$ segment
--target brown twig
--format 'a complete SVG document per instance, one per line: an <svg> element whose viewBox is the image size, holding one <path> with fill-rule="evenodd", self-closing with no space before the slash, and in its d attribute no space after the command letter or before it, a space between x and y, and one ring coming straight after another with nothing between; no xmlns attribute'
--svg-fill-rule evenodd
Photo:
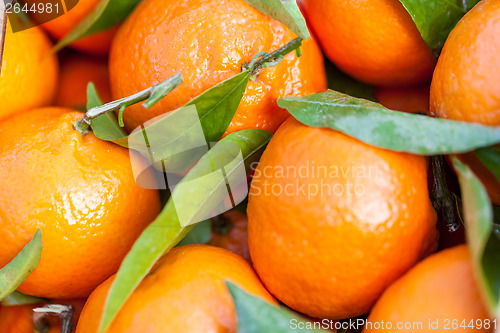
<svg viewBox="0 0 500 333"><path fill-rule="evenodd" d="M456 231L460 225L460 218L459 213L457 210L457 199L449 189L446 180L444 170L444 156L431 156L430 160L431 160L432 173L433 181L431 193L431 198L434 209L435 209L439 219L444 221L447 225L450 232Z"/></svg>
<svg viewBox="0 0 500 333"><path fill-rule="evenodd" d="M3 60L4 46L5 42L5 38L7 27L7 21L8 19L6 11L6 7L5 2L2 0L0 2L0 73L1 75Z"/></svg>
<svg viewBox="0 0 500 333"><path fill-rule="evenodd" d="M43 307L34 309L34 323L35 327L39 330L43 330L43 327L46 326L45 317L48 315L58 315L61 319L61 333L71 333L73 327L73 323L72 321L74 313L74 307L71 305L66 305L50 304Z"/></svg>

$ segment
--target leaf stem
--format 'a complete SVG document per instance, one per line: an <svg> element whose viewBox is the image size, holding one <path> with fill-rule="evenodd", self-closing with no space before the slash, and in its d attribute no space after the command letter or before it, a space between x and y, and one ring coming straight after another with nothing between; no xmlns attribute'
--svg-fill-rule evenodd
<svg viewBox="0 0 500 333"><path fill-rule="evenodd" d="M177 73L168 79L147 89L144 90L127 97L114 101L89 109L83 118L75 122L74 123L74 128L82 134L82 136L88 134L91 130L91 126L92 120L99 116L109 112L120 110L122 115L124 109L127 107L140 102L146 100L143 104L144 108L148 109L164 97L183 82L181 74ZM123 124L122 119L119 123Z"/></svg>
<svg viewBox="0 0 500 333"><path fill-rule="evenodd" d="M3 60L3 56L5 41L7 26L7 21L8 19L6 10L6 6L4 1L0 1L0 73L1 75Z"/></svg>
<svg viewBox="0 0 500 333"><path fill-rule="evenodd" d="M450 232L456 231L460 225L459 221L461 220L457 209L457 200L453 193L450 191L446 182L444 171L444 159L442 155L435 156L431 156L430 158L432 170L432 177L433 181L431 193L431 198L433 206L436 211L439 220L443 220L447 225Z"/></svg>
<svg viewBox="0 0 500 333"><path fill-rule="evenodd" d="M61 318L61 333L71 333L73 328L73 323L72 321L74 313L74 307L71 305L50 304L43 307L33 309L34 313L35 328L40 329L45 326L45 317L50 314L56 315Z"/></svg>
<svg viewBox="0 0 500 333"><path fill-rule="evenodd" d="M271 53L260 52L254 57L250 63L243 65L243 70L250 70L252 78L256 78L264 68L271 67L276 65L289 53L295 50L298 50L302 44L303 38L297 37L284 46L278 49Z"/></svg>

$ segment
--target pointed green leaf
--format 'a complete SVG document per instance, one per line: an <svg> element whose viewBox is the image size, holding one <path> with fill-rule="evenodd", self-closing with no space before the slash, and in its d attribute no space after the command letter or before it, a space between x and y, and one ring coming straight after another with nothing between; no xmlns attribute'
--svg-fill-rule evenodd
<svg viewBox="0 0 500 333"><path fill-rule="evenodd" d="M304 318L302 318L291 311L283 308L280 308L267 302L262 299L248 293L229 281L225 282L233 298L238 316L238 333L260 333L264 332L283 333L293 332L295 330L302 332L326 332L326 331L312 328L313 323Z"/></svg>
<svg viewBox="0 0 500 333"><path fill-rule="evenodd" d="M17 289L17 288L37 267L41 257L42 247L42 236L41 231L39 228L32 239L21 251L14 259L0 270L0 302L8 296Z"/></svg>
<svg viewBox="0 0 500 333"><path fill-rule="evenodd" d="M193 222L212 211L221 199L221 189L226 187L226 181L219 183L214 183L210 177L205 181L207 175L211 175L214 171L224 167L226 179L230 179L242 166L233 164L234 158L234 148L239 149L245 165L257 160L272 135L268 132L260 130L243 130L229 135L216 144L210 151L201 158L174 190L171 197L156 220L150 224L135 243L123 262L108 295L101 323L101 333L107 328L124 303L158 259L178 243L193 227L192 223L181 226L179 217L184 211L188 211ZM192 186L180 186L194 180L198 181ZM175 200L175 206L173 197L180 200ZM193 207L194 203L198 205Z"/></svg>
<svg viewBox="0 0 500 333"><path fill-rule="evenodd" d="M119 126L117 118L115 112L108 112L92 120L92 129L95 135L100 139L107 141L111 141L116 143L124 147L127 147L127 135L123 128Z"/></svg>
<svg viewBox="0 0 500 333"><path fill-rule="evenodd" d="M101 0L98 4L83 20L79 22L77 26L61 39L53 49L57 51L67 46L80 39L107 29L111 28L125 19L140 1L141 0Z"/></svg>
<svg viewBox="0 0 500 333"><path fill-rule="evenodd" d="M24 294L18 291L15 291L9 295L2 301L0 303L1 306L10 306L27 305L31 304L44 303L48 302L48 300L43 298L36 297Z"/></svg>
<svg viewBox="0 0 500 333"><path fill-rule="evenodd" d="M500 127L491 127L477 124L438 119L422 115L392 111L377 103L352 97L335 91L329 91L301 98L295 97L286 97L279 100L278 105L286 109L299 121L309 126L318 127L327 127L337 130L371 145L396 151L427 155L436 155L467 152L483 147L492 145L500 142Z"/></svg>
<svg viewBox="0 0 500 333"><path fill-rule="evenodd" d="M432 51L436 53L443 47L445 41L449 34L466 12L479 2L479 0L428 0L424 1L418 0L400 0L403 5L410 14L419 30L422 37Z"/></svg>
<svg viewBox="0 0 500 333"><path fill-rule="evenodd" d="M99 138L103 140L109 141L122 139L126 137L125 131L118 125L118 121L115 112L109 112L92 120L92 128L95 135ZM103 105L103 103L99 96L94 84L90 81L87 87L87 110L90 110L92 108Z"/></svg>
<svg viewBox="0 0 500 333"><path fill-rule="evenodd" d="M101 99L93 82L89 82L87 86L87 104L86 106L87 110L88 110L95 107L103 105L102 99Z"/></svg>
<svg viewBox="0 0 500 333"><path fill-rule="evenodd" d="M482 162L493 174L500 183L500 149L497 147L489 147L477 150L476 153L478 157Z"/></svg>
<svg viewBox="0 0 500 333"><path fill-rule="evenodd" d="M184 170L198 160L202 155L208 151L208 145L218 141L227 129L235 114L246 89L250 75L250 71L245 71L214 86L189 102L186 106L152 120L140 130L132 132L128 138L127 146L138 151L147 158L153 158L156 168L169 172L178 172ZM144 141L146 137L148 141L146 146Z"/></svg>
<svg viewBox="0 0 500 333"><path fill-rule="evenodd" d="M245 92L250 76L250 71L242 71L242 72L212 87L190 101L186 106L192 105L196 106L207 142L215 142L219 140L225 132L231 122Z"/></svg>
<svg viewBox="0 0 500 333"><path fill-rule="evenodd" d="M299 37L306 39L310 38L310 34L308 30L306 22L297 4L296 0L245 0L251 5L266 15L282 23L286 26Z"/></svg>
<svg viewBox="0 0 500 333"><path fill-rule="evenodd" d="M128 137L118 123L116 115L110 111L92 121L92 128L96 136L104 140L111 141L124 147L131 148L144 147L143 141L145 136L149 139L148 146L154 147L154 161L164 161L170 170L182 171L201 157L207 148L196 151L191 150L192 145L198 138L199 132L197 128L201 127L204 137L205 144L218 141L225 132L234 116L244 94L250 77L250 71L246 70L212 87L193 99L183 107L151 120L140 130L135 130ZM190 117L187 112L192 107L196 107L197 117ZM182 151L186 154L173 155L172 151ZM149 152L139 150L140 154L145 154L149 159Z"/></svg>
<svg viewBox="0 0 500 333"><path fill-rule="evenodd" d="M453 158L453 164L458 175L461 189L465 223L468 243L471 254L474 270L483 298L492 316L498 313L499 307L500 275L500 226L493 223L493 209L487 193L484 187L480 181L466 165L460 162L457 158Z"/></svg>

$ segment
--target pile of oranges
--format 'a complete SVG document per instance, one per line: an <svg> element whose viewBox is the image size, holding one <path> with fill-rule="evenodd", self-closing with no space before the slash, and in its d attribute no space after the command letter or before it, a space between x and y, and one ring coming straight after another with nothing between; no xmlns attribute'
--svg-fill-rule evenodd
<svg viewBox="0 0 500 333"><path fill-rule="evenodd" d="M438 58L431 52L407 10L399 0L300 0L299 5L313 38L304 40L299 52L290 52L276 65L260 69L249 83L225 135L248 129L259 129L274 133L257 166L250 170L248 204L210 219L211 233L207 242L176 247L164 254L126 300L106 333L142 332L236 332L242 328L226 280L276 307L289 308L308 325L363 319L358 332L382 332L381 323L392 323L391 332L494 332L496 323L483 301L466 240L444 231L430 196L429 157L377 148L332 129L307 127L277 105L278 99L288 96L302 97L328 90L324 61L331 62L347 75L374 88L373 98L391 110L500 127L500 0L482 0L465 15L449 35ZM159 190L143 188L136 183L127 148L75 130L73 123L83 118L87 100L87 84L92 81L104 102L125 98L180 73L184 83L148 110L137 104L124 109L125 130L129 133L155 117L179 108L217 84L236 75L260 52L272 52L297 37L288 27L241 0L142 0L120 25L84 38L55 54L52 47L98 6L99 0L81 0L68 13L36 27L14 33L8 23L0 77L0 269L12 261L40 228L44 245L38 267L16 288L21 293L36 297L36 301L21 305L0 304L0 333L61 332L61 321L51 316L38 321L32 309L51 303L74 306L73 332L98 333L108 294L121 264L141 234L160 213L164 204ZM500 182L471 152L459 156L482 181L493 204L500 204ZM142 175L154 182L153 172Z"/></svg>

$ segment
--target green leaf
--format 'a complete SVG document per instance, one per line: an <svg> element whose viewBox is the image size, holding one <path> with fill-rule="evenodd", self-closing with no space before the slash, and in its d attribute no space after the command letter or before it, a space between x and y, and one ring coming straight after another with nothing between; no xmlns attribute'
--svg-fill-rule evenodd
<svg viewBox="0 0 500 333"><path fill-rule="evenodd" d="M500 276L500 231L500 226L493 224L493 209L487 193L484 187L480 181L466 165L456 158L452 158L453 164L457 172L461 189L468 244L471 254L475 274L486 305L492 316L497 315L499 308Z"/></svg>
<svg viewBox="0 0 500 333"><path fill-rule="evenodd" d="M245 0L251 5L266 15L282 23L286 26L299 37L306 39L310 38L310 34L308 30L306 22L297 4L296 0Z"/></svg>
<svg viewBox="0 0 500 333"><path fill-rule="evenodd" d="M152 120L150 124L140 130L132 132L128 138L127 147L138 151L147 158L152 159L156 168L169 173L182 171L189 167L208 151L210 143L217 142L227 129L234 116L246 89L250 75L250 71L245 71L233 77L218 84L200 95L181 108Z"/></svg>
<svg viewBox="0 0 500 333"><path fill-rule="evenodd" d="M37 297L24 294L18 291L15 291L9 295L2 301L0 303L1 306L12 306L25 305L41 303L47 303L48 301L49 300Z"/></svg>
<svg viewBox="0 0 500 333"><path fill-rule="evenodd" d="M116 143L124 147L127 147L127 135L123 128L119 127L118 120L114 112L108 112L92 120L92 129L95 135L100 139L107 141L111 141Z"/></svg>
<svg viewBox="0 0 500 333"><path fill-rule="evenodd" d="M479 2L479 0L429 0L425 1L417 0L400 0L403 5L410 14L418 29L422 37L432 51L436 54L442 47L449 34L466 12Z"/></svg>
<svg viewBox="0 0 500 333"><path fill-rule="evenodd" d="M207 142L215 142L219 140L226 131L234 116L246 89L250 76L250 71L246 70L222 82L207 90L197 97L191 100L186 106L192 105L196 106Z"/></svg>
<svg viewBox="0 0 500 333"><path fill-rule="evenodd" d="M476 151L477 156L486 167L494 174L496 178L500 183L500 149L496 147L490 147L486 148L483 148Z"/></svg>
<svg viewBox="0 0 500 333"><path fill-rule="evenodd" d="M226 184L237 172L241 166L233 164L235 148L239 149L245 165L257 160L266 144L270 140L271 134L261 130L243 130L229 135L216 144L211 150L200 159L173 191L172 196L156 219L148 226L135 243L123 262L108 295L101 323L101 332L105 331L126 300L139 284L157 260L174 246L194 228L190 223L182 225L178 214L188 211L192 222L212 211L221 199L221 189L226 188ZM214 183L210 177L204 177L221 168L225 169L226 181ZM197 180L196 185L190 185L192 180Z"/></svg>
<svg viewBox="0 0 500 333"><path fill-rule="evenodd" d="M113 142L127 148L135 149L148 158L152 158L159 163L155 167L168 166L168 171L172 172L184 170L202 156L208 149L207 145L212 142L217 142L225 132L234 116L244 94L250 77L250 71L246 70L212 87L193 99L183 107L151 120L140 130L133 131L128 137L119 125L116 115L110 111L92 121L92 128L95 135L101 139ZM200 133L204 136L202 146L200 142ZM196 106L196 113L188 112ZM148 141L146 146L144 141L146 137ZM199 148L193 150L193 146Z"/></svg>
<svg viewBox="0 0 500 333"><path fill-rule="evenodd" d="M500 127L492 127L471 123L460 122L434 118L422 115L392 111L377 103L352 97L335 91L328 91L302 98L294 97L286 97L278 100L278 105L286 109L298 120L307 125L315 127L328 127L339 131L371 145L396 151L427 155L436 155L467 152L483 147L492 145L500 142Z"/></svg>
<svg viewBox="0 0 500 333"><path fill-rule="evenodd" d="M308 320L297 315L293 312L284 308L280 308L246 292L230 281L226 281L227 287L233 297L238 317L238 333L260 333L264 332L283 333L288 333L296 329L301 332L326 332L326 331L312 328L313 323ZM305 327L301 329L293 326L299 324ZM308 328L307 323L312 327Z"/></svg>
<svg viewBox="0 0 500 333"><path fill-rule="evenodd" d="M118 121L115 112L109 112L92 120L92 128L95 135L99 138L103 140L110 141L122 139L126 137L126 132L118 125ZM90 81L87 87L87 110L90 110L92 108L103 105L103 103L99 96L94 84Z"/></svg>
<svg viewBox="0 0 500 333"><path fill-rule="evenodd" d="M192 244L206 244L210 241L211 237L211 220L206 220L201 222L200 222L194 226L192 230L178 243L178 246L182 246Z"/></svg>
<svg viewBox="0 0 500 333"><path fill-rule="evenodd" d="M87 86L87 104L86 106L87 110L88 110L95 107L103 105L103 103L101 99L93 82L89 82Z"/></svg>
<svg viewBox="0 0 500 333"><path fill-rule="evenodd" d="M65 36L57 44L54 48L55 52L67 46L80 39L107 29L111 28L125 19L140 1L141 0L101 0L96 7Z"/></svg>
<svg viewBox="0 0 500 333"><path fill-rule="evenodd" d="M0 270L0 302L8 296L17 289L17 288L37 267L41 257L42 245L42 236L41 231L39 228L32 239L21 251L14 259Z"/></svg>

